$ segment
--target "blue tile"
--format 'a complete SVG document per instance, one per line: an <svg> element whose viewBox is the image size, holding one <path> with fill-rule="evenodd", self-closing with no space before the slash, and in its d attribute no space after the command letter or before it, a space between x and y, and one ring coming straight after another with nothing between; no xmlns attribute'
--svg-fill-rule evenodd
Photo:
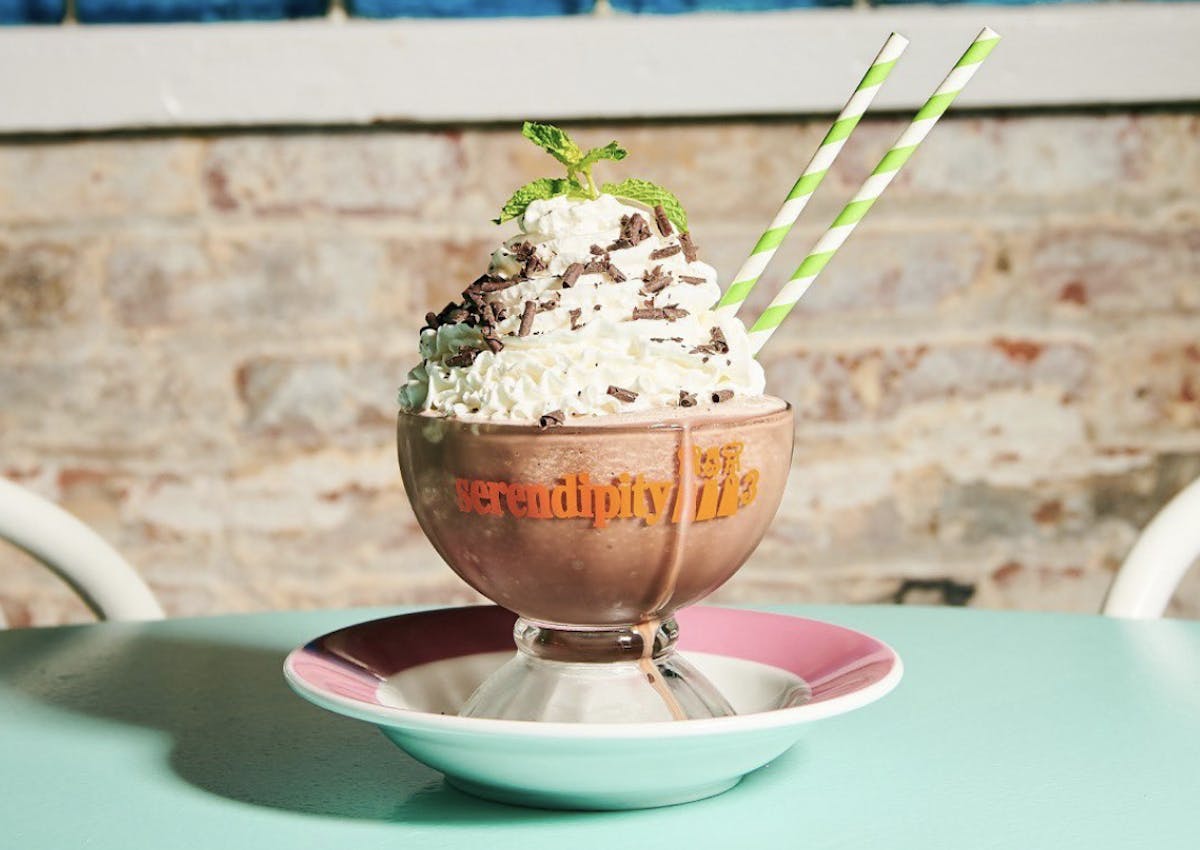
<svg viewBox="0 0 1200 850"><path fill-rule="evenodd" d="M759 11L834 6L849 6L852 0L611 0L612 8L625 12L668 14L704 11Z"/></svg>
<svg viewBox="0 0 1200 850"><path fill-rule="evenodd" d="M0 0L0 25L15 24L51 24L60 22L64 16L65 6L65 0Z"/></svg>
<svg viewBox="0 0 1200 850"><path fill-rule="evenodd" d="M465 18L546 16L579 14L591 11L594 0L347 0L347 10L352 16L372 18L418 17L425 18Z"/></svg>
<svg viewBox="0 0 1200 850"><path fill-rule="evenodd" d="M327 0L76 0L76 15L82 23L136 23L199 22L233 20L271 20L320 16L326 14Z"/></svg>

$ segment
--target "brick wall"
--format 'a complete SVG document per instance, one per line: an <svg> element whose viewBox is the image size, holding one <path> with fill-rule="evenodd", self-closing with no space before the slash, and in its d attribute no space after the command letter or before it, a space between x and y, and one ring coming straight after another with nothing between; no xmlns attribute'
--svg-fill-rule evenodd
<svg viewBox="0 0 1200 850"><path fill-rule="evenodd" d="M499 232L488 221L511 188L553 166L510 130L456 132L394 130L0 142L0 469L89 521L141 569L172 614L473 599L422 539L406 504L393 458L394 391L412 360L418 317L478 275ZM1200 122L1194 113L954 117L943 122L765 352L769 382L798 409L798 443L787 498L768 540L718 598L739 601L970 601L970 605L1094 611L1139 527L1200 468ZM619 138L634 154L608 173L635 173L673 187L688 207L702 252L728 278L825 129L820 120L597 126L580 132L590 143ZM758 308L899 131L895 120L863 124L754 300ZM23 555L0 549L0 604L11 623L48 623L87 618L81 606ZM1192 580L1174 603L1177 614L1200 615L1200 581Z"/></svg>

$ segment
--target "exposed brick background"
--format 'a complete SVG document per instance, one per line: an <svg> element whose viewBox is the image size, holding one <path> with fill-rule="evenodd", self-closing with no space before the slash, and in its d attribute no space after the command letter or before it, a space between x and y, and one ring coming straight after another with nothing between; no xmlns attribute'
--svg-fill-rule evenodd
<svg viewBox="0 0 1200 850"><path fill-rule="evenodd" d="M171 614L473 599L422 539L406 504L393 455L394 391L412 362L418 318L479 274L499 233L488 221L514 185L552 171L553 164L510 130L380 130L0 142L0 471L59 502L94 526L141 569ZM785 505L759 553L716 598L740 601L956 602L982 606L1095 611L1138 529L1200 469L1200 123L1192 112L947 118L763 354L773 388L798 410L798 443ZM588 142L624 141L633 155L606 173L658 179L684 198L702 253L729 278L828 123L823 120L595 126L579 131ZM760 307L896 135L900 121L865 121L751 303ZM0 607L14 624L65 622L89 616L55 580L11 548L0 551ZM1200 577L1190 578L1172 606L1177 615L1200 616Z"/></svg>

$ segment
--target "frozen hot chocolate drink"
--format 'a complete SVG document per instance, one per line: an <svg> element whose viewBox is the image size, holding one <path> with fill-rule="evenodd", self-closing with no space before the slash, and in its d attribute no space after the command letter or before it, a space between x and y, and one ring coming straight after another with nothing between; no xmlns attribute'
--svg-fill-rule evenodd
<svg viewBox="0 0 1200 850"><path fill-rule="evenodd" d="M616 144L584 153L553 127L526 125L526 134L569 165L567 179L536 181L516 193L500 217L517 219L518 231L493 254L488 272L465 289L462 300L428 315L420 340L421 360L400 392L398 449L405 485L420 525L451 567L482 594L519 614L516 658L483 685L463 710L471 715L540 720L631 721L719 716L732 712L725 700L674 650L674 610L699 600L727 580L755 549L778 507L790 463L793 419L786 403L764 394L764 378L739 319L712 311L721 294L714 269L701 261L675 196L641 180L596 187L589 170L596 160L624 158Z"/></svg>

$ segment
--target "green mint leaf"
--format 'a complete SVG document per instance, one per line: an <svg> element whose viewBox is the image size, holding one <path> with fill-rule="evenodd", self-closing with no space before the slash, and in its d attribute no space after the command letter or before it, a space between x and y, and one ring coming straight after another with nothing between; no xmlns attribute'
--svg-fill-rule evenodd
<svg viewBox="0 0 1200 850"><path fill-rule="evenodd" d="M578 182L565 178L540 178L520 187L503 206L499 217L492 220L496 224L501 224L508 220L521 216L532 201L548 199L557 195L565 194L572 197L578 197L584 194L584 189Z"/></svg>
<svg viewBox="0 0 1200 850"><path fill-rule="evenodd" d="M608 160L619 161L625 159L629 153L614 141L601 148L594 148L586 152L575 167L580 170L586 170L596 163L602 160Z"/></svg>
<svg viewBox="0 0 1200 850"><path fill-rule="evenodd" d="M574 170L584 154L575 142L570 138L566 132L552 125L526 121L523 125L522 135L547 152L570 170Z"/></svg>
<svg viewBox="0 0 1200 850"><path fill-rule="evenodd" d="M661 204L669 220L682 230L687 230L687 215L677 197L667 190L651 182L634 178L630 178L618 183L605 183L599 188L603 192L618 197L640 202L651 207Z"/></svg>

